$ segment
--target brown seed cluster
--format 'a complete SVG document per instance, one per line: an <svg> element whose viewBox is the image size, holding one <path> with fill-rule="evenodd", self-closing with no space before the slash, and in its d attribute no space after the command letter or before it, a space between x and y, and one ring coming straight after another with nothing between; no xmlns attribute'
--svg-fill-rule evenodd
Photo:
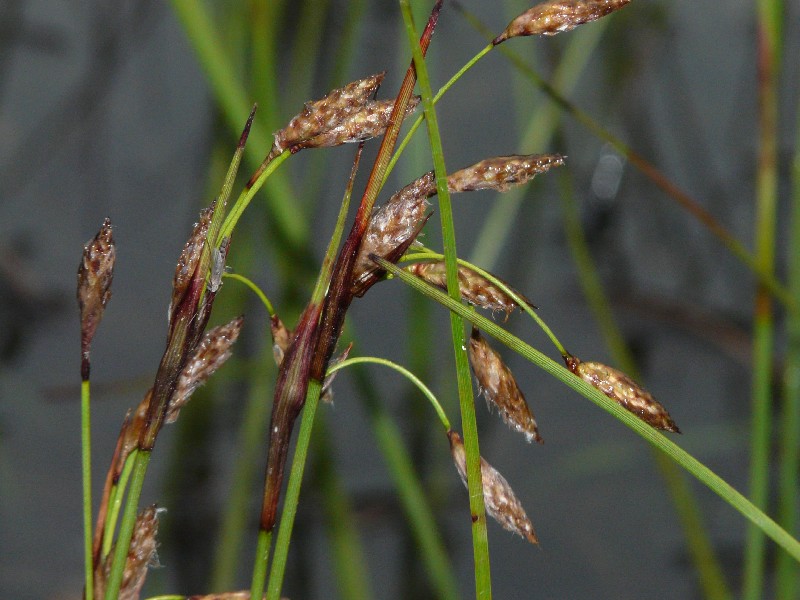
<svg viewBox="0 0 800 600"><path fill-rule="evenodd" d="M214 328L207 332L196 348L193 356L188 360L181 373L173 396L169 401L164 423L171 423L176 420L180 412L196 389L203 385L213 373L217 371L231 356L233 344L237 341L243 322L243 317L237 317L228 323Z"/></svg>
<svg viewBox="0 0 800 600"><path fill-rule="evenodd" d="M353 270L352 293L359 297L384 274L369 257L370 253L394 262L398 260L417 236L426 220L425 212L428 205L427 199L436 193L435 177L433 172L429 172L406 186L392 196L386 204L375 210L371 217L360 246Z"/></svg>
<svg viewBox="0 0 800 600"><path fill-rule="evenodd" d="M583 362L571 355L565 358L568 369L599 390L611 399L638 417L646 423L657 429L677 433L681 432L664 407L648 392L622 372L618 370L598 362Z"/></svg>
<svg viewBox="0 0 800 600"><path fill-rule="evenodd" d="M509 314L519 306L507 293L475 271L465 266L458 265L458 280L461 297L466 301L473 305L494 311L498 310ZM446 272L446 266L444 260L427 263L417 263L407 268L408 271L432 285L447 291ZM535 306L526 297L515 290L516 294L522 298L528 305Z"/></svg>
<svg viewBox="0 0 800 600"><path fill-rule="evenodd" d="M618 10L628 4L631 0L550 0L539 4L512 20L505 30L493 42L494 46L512 37L538 35L554 35L571 30L580 25L600 18Z"/></svg>
<svg viewBox="0 0 800 600"><path fill-rule="evenodd" d="M454 193L487 189L491 189L501 192L507 191L512 186L525 183L537 175L544 173L552 168L564 165L564 156L557 154L535 154L529 155L498 156L486 159L466 168L450 174L447 179L449 192Z"/></svg>
<svg viewBox="0 0 800 600"><path fill-rule="evenodd" d="M148 567L158 566L156 535L158 531L158 515L159 511L155 505L151 505L142 511L137 517L123 573L123 577L118 598L122 600L138 600L146 578ZM95 578L95 597L104 597L105 583L108 579L114 554L113 550L108 556L101 575Z"/></svg>
<svg viewBox="0 0 800 600"><path fill-rule="evenodd" d="M523 434L529 443L534 440L539 443L543 443L534 417L511 371L497 352L492 349L477 329L473 327L468 350L468 354L480 391L486 400L488 408L496 407L504 422L513 429Z"/></svg>
<svg viewBox="0 0 800 600"><path fill-rule="evenodd" d="M115 244L113 240L111 223L109 219L105 219L104 223L94 238L85 244L81 262L79 266L77 277L77 297L80 311L81 325L81 342L84 361L88 361L89 349L97 327L102 318L105 307L111 295L111 286L116 255ZM88 362L84 365L87 370L84 378L88 377Z"/></svg>
<svg viewBox="0 0 800 600"><path fill-rule="evenodd" d="M499 523L505 529L521 536L533 544L539 544L533 526L520 502L505 478L481 457L481 472L484 501L487 513ZM467 487L466 462L466 454L464 446L459 434L453 431L448 431L448 437L450 441L451 453L456 467L463 482Z"/></svg>
<svg viewBox="0 0 800 600"><path fill-rule="evenodd" d="M173 279L173 292L169 310L170 319L174 311L188 290L200 262L207 239L208 230L214 213L215 203L200 212L200 221L196 224L179 257Z"/></svg>
<svg viewBox="0 0 800 600"><path fill-rule="evenodd" d="M335 89L321 99L306 103L302 111L292 119L287 126L274 134L275 139L274 148L279 152L297 145L336 127L349 116L361 110L378 88L386 74L382 72L350 83L340 88Z"/></svg>

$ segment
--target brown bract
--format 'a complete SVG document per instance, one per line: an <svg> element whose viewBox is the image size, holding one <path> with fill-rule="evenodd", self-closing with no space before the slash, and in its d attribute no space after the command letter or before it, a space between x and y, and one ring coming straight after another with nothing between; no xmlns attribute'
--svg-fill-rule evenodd
<svg viewBox="0 0 800 600"><path fill-rule="evenodd" d="M79 306L81 322L81 342L84 361L88 361L89 349L97 327L102 318L105 307L111 295L111 286L116 255L110 219L106 218L101 228L93 239L85 244L81 262L77 274L77 297ZM88 378L88 362L84 366L87 371L84 378Z"/></svg>
<svg viewBox="0 0 800 600"><path fill-rule="evenodd" d="M550 169L564 164L564 156L557 154L534 154L532 155L523 155L501 156L489 158L451 174L447 177L448 189L451 193L490 189L502 192L506 191L512 186L526 183L536 175L546 172Z"/></svg>
<svg viewBox="0 0 800 600"><path fill-rule="evenodd" d="M512 37L538 35L554 35L571 30L580 25L603 17L627 5L631 0L551 0L537 5L511 21L505 30L493 42L494 46Z"/></svg>
<svg viewBox="0 0 800 600"><path fill-rule="evenodd" d="M505 478L486 461L481 457L481 466L482 488L486 511L493 518L505 529L521 536L533 544L539 544L532 524L520 502ZM459 474L465 486L467 486L466 463L466 454L464 446L459 434L453 431L448 431L448 437L450 442L451 454Z"/></svg>
<svg viewBox="0 0 800 600"><path fill-rule="evenodd" d="M529 443L534 440L543 443L538 431L537 423L511 371L501 358L499 354L492 349L477 329L473 327L468 350L469 359L479 386L479 390L483 394L489 408L496 407L504 422L513 429L523 434Z"/></svg>
<svg viewBox="0 0 800 600"><path fill-rule="evenodd" d="M214 214L215 203L200 212L200 221L196 224L179 257L173 279L173 292L169 310L170 323L173 317L173 313L190 286L201 257L206 241L209 227Z"/></svg>
<svg viewBox="0 0 800 600"><path fill-rule="evenodd" d="M275 140L274 148L279 153L284 150L290 148L337 126L349 115L361 110L378 88L386 74L382 72L333 90L323 98L315 101L306 103L302 111L292 119L287 126L274 134Z"/></svg>
<svg viewBox="0 0 800 600"><path fill-rule="evenodd" d="M386 204L375 210L371 217L361 243L353 270L352 283L352 293L357 296L362 296L366 291L383 273L369 258L370 253L389 260L391 256L395 262L417 236L426 218L425 212L428 205L427 199L436 193L435 177L433 172L429 172L395 193Z"/></svg>
<svg viewBox="0 0 800 600"><path fill-rule="evenodd" d="M566 366L574 373L646 423L657 429L677 433L681 432L664 407L648 392L622 372L604 364L596 362L582 362L576 357L570 355L565 358Z"/></svg>
<svg viewBox="0 0 800 600"><path fill-rule="evenodd" d="M507 293L475 271L463 265L458 265L458 280L461 297L471 304L494 311L499 310L509 314L519 306ZM417 263L407 268L407 270L425 281L447 291L446 272L446 266L444 260L427 263ZM516 294L522 298L526 303L535 308L531 301L515 290Z"/></svg>

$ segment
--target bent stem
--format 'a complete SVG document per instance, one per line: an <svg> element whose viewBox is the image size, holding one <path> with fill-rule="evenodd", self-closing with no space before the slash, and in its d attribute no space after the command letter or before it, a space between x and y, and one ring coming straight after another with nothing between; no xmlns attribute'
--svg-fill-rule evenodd
<svg viewBox="0 0 800 600"><path fill-rule="evenodd" d="M616 418L657 449L663 452L750 521L793 557L795 561L800 562L800 542L792 536L738 491L691 455L664 435L651 427L568 370L508 331L437 289L385 260L377 258L378 264L413 289L427 296L463 318L510 348L544 371L553 376Z"/></svg>

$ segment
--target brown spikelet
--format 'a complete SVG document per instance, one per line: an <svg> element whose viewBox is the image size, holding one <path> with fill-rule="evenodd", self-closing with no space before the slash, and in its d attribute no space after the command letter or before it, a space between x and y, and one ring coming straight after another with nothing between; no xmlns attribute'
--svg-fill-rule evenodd
<svg viewBox="0 0 800 600"><path fill-rule="evenodd" d="M179 304L189 287L201 258L206 241L209 227L213 216L215 203L210 204L212 205L200 212L200 221L196 224L179 257L173 279L173 292L169 312L170 320L173 316L173 311Z"/></svg>
<svg viewBox="0 0 800 600"><path fill-rule="evenodd" d="M360 246L353 270L353 278L352 293L357 296L362 296L370 286L378 280L383 273L369 258L370 253L389 260L389 255L398 254L392 258L396 261L417 236L426 219L425 212L428 205L427 199L436 193L435 177L433 172L429 172L395 193L386 204L375 210L371 217Z"/></svg>
<svg viewBox="0 0 800 600"><path fill-rule="evenodd" d="M106 218L96 236L85 244L81 262L77 275L77 298L80 310L81 326L82 373L84 380L89 378L89 355L91 342L104 312L105 307L111 295L111 286L116 255L110 219Z"/></svg>
<svg viewBox="0 0 800 600"><path fill-rule="evenodd" d="M137 517L124 569L122 582L118 598L122 600L138 600L146 578L148 568L158 565L156 534L158 530L158 515L160 511L155 505L151 505L142 511ZM96 578L95 597L102 597L107 579L109 575L114 553L113 551L108 555L102 575Z"/></svg>
<svg viewBox="0 0 800 600"><path fill-rule="evenodd" d="M195 349L194 354L187 362L181 373L173 396L169 402L165 419L165 424L174 422L194 391L205 383L212 374L217 370L231 357L232 347L238 338L243 322L243 317L238 317L224 325L220 325L208 331Z"/></svg>
<svg viewBox="0 0 800 600"><path fill-rule="evenodd" d="M277 366L281 365L285 353L291 341L291 332L277 315L273 315L270 320L272 339L273 337L273 355Z"/></svg>
<svg viewBox="0 0 800 600"><path fill-rule="evenodd" d="M386 73L382 72L354 82L333 90L323 98L306 104L301 112L293 118L287 126L274 134L275 140L274 147L277 153L297 145L337 126L349 115L361 110L380 85Z"/></svg>
<svg viewBox="0 0 800 600"><path fill-rule="evenodd" d="M571 30L580 25L600 18L618 10L628 4L631 0L550 0L539 4L512 20L505 30L493 42L494 46L512 37L538 35L554 35Z"/></svg>
<svg viewBox="0 0 800 600"><path fill-rule="evenodd" d="M505 478L486 461L481 456L481 473L484 501L487 513L499 523L505 529L521 536L533 544L539 544L532 524L520 502ZM451 430L448 434L452 456L456 467L463 482L467 487L466 462L466 454L463 443L458 433Z"/></svg>
<svg viewBox="0 0 800 600"><path fill-rule="evenodd" d="M450 174L447 179L449 192L454 193L487 189L492 189L503 192L515 185L524 184L535 176L544 173L553 168L564 164L564 156L557 154L534 154L530 155L500 156L483 160L473 165Z"/></svg>
<svg viewBox="0 0 800 600"><path fill-rule="evenodd" d="M598 362L582 362L576 357L569 355L564 359L568 369L574 373L646 423L657 429L677 433L681 432L664 407L648 392L622 372L618 370Z"/></svg>
<svg viewBox="0 0 800 600"><path fill-rule="evenodd" d="M458 279L460 291L462 298L471 304L494 311L498 310L509 314L519 306L512 298L497 286L475 271L463 265L458 265ZM427 263L417 263L408 267L408 271L427 282L444 290L447 290L446 273L446 266L444 260ZM523 295L514 290L526 303L535 308L532 302Z"/></svg>
<svg viewBox="0 0 800 600"><path fill-rule="evenodd" d="M504 422L513 429L523 434L529 443L534 440L543 443L538 431L537 423L511 371L501 358L499 354L492 349L477 329L473 327L468 350L468 354L480 391L485 397L489 409L496 407Z"/></svg>
<svg viewBox="0 0 800 600"><path fill-rule="evenodd" d="M367 140L384 134L388 126L395 100L382 100L380 101L368 101L359 110L348 115L331 128L292 146L292 150L298 150L304 148L315 148L332 147L348 143L355 143ZM412 114L421 100L417 95L410 99L404 118Z"/></svg>

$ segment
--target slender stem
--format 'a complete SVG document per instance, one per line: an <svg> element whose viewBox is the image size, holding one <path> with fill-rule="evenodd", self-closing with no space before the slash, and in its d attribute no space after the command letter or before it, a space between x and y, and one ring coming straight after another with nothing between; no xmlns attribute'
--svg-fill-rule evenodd
<svg viewBox="0 0 800 600"><path fill-rule="evenodd" d="M439 290L393 264L380 258L375 258L381 267L401 280L411 288L427 296L476 326L528 360L535 365L556 378L613 416L653 446L663 452L755 525L793 557L796 562L800 562L800 542L788 533L749 500L703 464L664 435L642 421L636 416L572 373L522 340L475 311L450 297Z"/></svg>
<svg viewBox="0 0 800 600"><path fill-rule="evenodd" d="M760 272L770 274L774 273L777 191L777 159L778 79L779 25L774 25L772 12L779 11L781 3L773 0L758 0L757 38L759 118L759 143L756 188L755 258ZM774 322L772 303L768 291L762 283L757 286L754 313L752 406L751 427L750 498L759 509L766 507L769 495L771 413ZM754 600L763 597L764 583L765 539L762 532L753 525L747 529L744 559L743 599Z"/></svg>
<svg viewBox="0 0 800 600"><path fill-rule="evenodd" d="M93 600L94 595L93 574L93 548L91 470L91 422L90 399L90 379L84 379L81 384L81 442L83 505L84 538L85 600Z"/></svg>
<svg viewBox="0 0 800 600"><path fill-rule="evenodd" d="M250 279L242 275L234 273L224 273L222 277L238 281L248 287L259 299L265 307L270 316L275 316L274 307L262 290Z"/></svg>
<svg viewBox="0 0 800 600"><path fill-rule="evenodd" d="M467 474L472 528L476 597L488 600L492 595L485 506L484 506L478 437L471 377L466 350L466 342L463 319L451 312L451 329L456 368L467 468ZM418 43L409 0L399 0L410 46L412 50L422 99L436 178L438 200L446 267L448 293L452 299L460 299L455 232L442 145L426 63Z"/></svg>
<svg viewBox="0 0 800 600"><path fill-rule="evenodd" d="M121 508L124 495L135 463L138 450L134 449L127 457L118 481L113 487L109 496L110 509L106 521L103 536L103 542L101 555L103 559L110 553L113 541L113 534L115 530Z"/></svg>
<svg viewBox="0 0 800 600"><path fill-rule="evenodd" d="M269 555L272 537L272 530L268 530L260 529L258 535L255 556L255 564L252 578L251 587L250 598L262 598L264 588L266 583L267 569L269 562Z"/></svg>
<svg viewBox="0 0 800 600"><path fill-rule="evenodd" d="M151 450L140 450L136 455L131 482L117 540L115 546L111 570L106 589L105 600L116 600L119 596L125 565L132 536L136 521L138 505L147 469L152 452Z"/></svg>
<svg viewBox="0 0 800 600"><path fill-rule="evenodd" d="M285 572L292 529L297 510L302 479L308 453L315 414L321 390L321 383L313 378L309 381L303 413L294 454L282 513L278 532L267 591L267 600L279 600ZM251 594L251 598L257 598L261 596L254 587Z"/></svg>
<svg viewBox="0 0 800 600"><path fill-rule="evenodd" d="M345 360L329 368L327 372L328 375L351 365L369 363L382 365L395 370L405 377L418 388L431 404L444 428L445 433L451 429L450 422L446 415L444 410L436 397L426 385L417 377L407 369L398 364L386 359L375 357L353 357Z"/></svg>

